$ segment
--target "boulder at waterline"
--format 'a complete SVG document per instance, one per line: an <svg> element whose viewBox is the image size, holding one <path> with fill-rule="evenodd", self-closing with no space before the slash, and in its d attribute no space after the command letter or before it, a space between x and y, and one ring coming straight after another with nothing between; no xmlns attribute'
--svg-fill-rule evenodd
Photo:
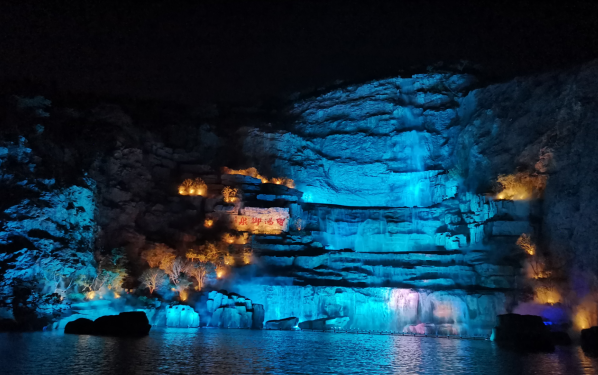
<svg viewBox="0 0 598 375"><path fill-rule="evenodd" d="M298 318L294 317L284 318L286 319L276 320L271 320L266 322L266 326L265 327L266 329L285 330L291 330L295 328L297 326L298 322Z"/></svg>
<svg viewBox="0 0 598 375"><path fill-rule="evenodd" d="M94 325L94 321L84 318L80 318L73 321L67 323L64 330L65 333L74 334L93 334Z"/></svg>
<svg viewBox="0 0 598 375"><path fill-rule="evenodd" d="M90 320L82 318L67 324L65 328L65 333L102 335L113 336L144 336L148 334L151 328L145 312L124 312L117 315L110 315L101 317L92 322Z"/></svg>
<svg viewBox="0 0 598 375"><path fill-rule="evenodd" d="M594 351L598 350L598 326L594 326L587 329L582 329L580 338L581 342L581 345L584 350L590 350Z"/></svg>
<svg viewBox="0 0 598 375"><path fill-rule="evenodd" d="M318 330L335 329L344 328L347 323L349 322L350 318L348 317L341 317L337 318L324 318L302 322L298 324L299 328L304 329L313 329Z"/></svg>
<svg viewBox="0 0 598 375"><path fill-rule="evenodd" d="M554 346L549 328L545 326L541 317L534 315L504 314L498 316L499 324L495 329L493 336L493 340L500 344L503 344L509 347L521 350L531 350L550 351L554 350Z"/></svg>
<svg viewBox="0 0 598 375"><path fill-rule="evenodd" d="M559 331L555 332L550 332L552 340L555 345L567 346L572 344L572 341L570 337L567 332Z"/></svg>

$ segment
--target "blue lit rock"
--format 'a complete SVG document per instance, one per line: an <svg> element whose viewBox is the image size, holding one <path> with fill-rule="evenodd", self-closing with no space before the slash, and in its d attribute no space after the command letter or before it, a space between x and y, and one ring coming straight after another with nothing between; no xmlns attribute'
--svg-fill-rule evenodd
<svg viewBox="0 0 598 375"><path fill-rule="evenodd" d="M10 199L5 199L3 209L3 224L0 229L0 272L3 276L3 281L0 285L0 298L10 295L11 291L10 285L15 279L30 280L35 276L52 275L57 272L65 277L74 278L80 275L95 275L95 268L91 249L94 241L96 224L95 213L94 181L88 178L84 179L83 186L58 186L54 180L38 179L35 174L36 166L32 161L37 160L29 146L26 139L21 137L18 143L9 143L0 154L0 159L11 159L11 164L0 164L0 175L3 184L11 189ZM41 293L58 293L65 297L68 285L64 285L64 278L56 281L43 283Z"/></svg>
<svg viewBox="0 0 598 375"><path fill-rule="evenodd" d="M200 326L200 319L199 315L191 306L181 305L176 305L172 306L168 306L166 309L166 326L170 327L185 328L195 328Z"/></svg>
<svg viewBox="0 0 598 375"><path fill-rule="evenodd" d="M521 264L504 261L521 233L533 233L558 255L571 255L575 266L596 269L596 226L594 216L598 209L595 141L597 137L595 97L598 68L595 63L569 71L519 79L470 91L474 79L468 75L426 74L381 80L340 88L292 103L288 112L297 121L279 132L273 127L239 129L234 147L241 145L241 161L268 176L284 176L295 180L298 190L242 176L220 176L208 164L216 166L230 149L203 124L189 151L167 146L130 128L143 142L124 144L119 139L76 184L58 186L55 181L38 178L37 153L25 138L0 144L0 175L16 195L6 197L0 234L0 270L5 277L0 292L6 297L7 284L18 278L35 276L41 266L58 266L70 276L95 272L90 249L126 246L134 255L151 238L185 247L199 240L204 213L224 216L254 207L286 210L293 220L305 220L301 235L255 236L251 244L256 262L251 266L252 278L230 278L236 295L213 292L207 304L211 326L261 328L265 320L277 320L295 316L301 321L349 319L348 327L434 334L487 334L504 308L505 296L517 285ZM497 175L514 173L519 168L550 177L543 202L494 200L489 192ZM209 184L210 198L176 196L176 187L181 179L199 175ZM244 190L244 202L218 207L224 182ZM115 313L116 307L91 304L72 308L88 318ZM66 285L43 285L44 292L66 293ZM166 321L159 310L153 310L155 320Z"/></svg>
<svg viewBox="0 0 598 375"><path fill-rule="evenodd" d="M489 335L496 322L496 315L504 313L505 296L500 293L488 294L470 294L463 292L435 292L420 290L389 288L363 288L292 286L238 285L238 292L252 296L253 301L264 305L266 320L271 321L284 319L290 316L297 317L299 322L310 321L318 319L349 318L349 322L344 328L368 330L391 330L405 332L432 333L436 332L469 335Z"/></svg>
<svg viewBox="0 0 598 375"><path fill-rule="evenodd" d="M264 306L260 304L254 304L253 307L254 311L252 317L252 324L251 328L254 329L261 329L263 328L264 320L265 313Z"/></svg>
<svg viewBox="0 0 598 375"><path fill-rule="evenodd" d="M473 79L467 75L429 74L383 80L333 90L293 103L290 111L297 119L289 131L270 132L256 129L242 129L243 151L259 170L266 168L294 179L305 203L301 210L291 210L292 217L301 217L314 242L323 244L317 252L311 243L294 243L285 238L256 238L252 246L260 253L260 266L272 273L293 277L294 286L239 286L238 292L265 306L267 321L296 315L301 322L336 317L350 318L350 328L390 330L417 333L488 335L495 323L496 315L505 311L503 290L512 289L519 274L519 264L502 262L520 234L532 232L529 204L499 201L480 193L478 186L496 177L486 175L475 184L466 179L481 176L459 165L464 139L458 138L477 107L476 97L469 92Z"/></svg>
<svg viewBox="0 0 598 375"><path fill-rule="evenodd" d="M271 320L267 321L265 325L265 329L284 330L291 330L295 328L297 326L298 322L298 318L294 317L288 317L290 318L286 318L277 320Z"/></svg>
<svg viewBox="0 0 598 375"><path fill-rule="evenodd" d="M209 298L207 302L207 311L213 315L209 321L208 326L214 327L231 328L261 328L264 317L264 310L263 306L255 304L249 299L236 294L226 294L215 291L209 292Z"/></svg>
<svg viewBox="0 0 598 375"><path fill-rule="evenodd" d="M304 329L324 330L333 329L340 329L344 328L349 322L351 318L345 317L341 317L339 318L334 318L330 319L328 318L316 319L316 320L300 322L298 325L299 328Z"/></svg>
<svg viewBox="0 0 598 375"><path fill-rule="evenodd" d="M454 196L458 184L442 173L454 148L454 137L460 130L449 126L457 117L458 98L463 96L473 81L471 76L434 74L384 80L339 89L295 103L290 112L299 118L292 132L265 133L255 130L245 130L244 151L260 170L260 162L275 159L274 163L266 167L295 180L299 190L304 192L304 201L359 206L419 207L441 202L445 196Z"/></svg>

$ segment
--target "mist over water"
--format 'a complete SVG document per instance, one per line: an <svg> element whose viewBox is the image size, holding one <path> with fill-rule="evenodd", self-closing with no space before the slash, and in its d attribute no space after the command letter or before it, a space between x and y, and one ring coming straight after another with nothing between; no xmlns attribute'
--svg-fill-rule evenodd
<svg viewBox="0 0 598 375"><path fill-rule="evenodd" d="M60 332L44 332L0 335L0 361L3 374L170 374L192 373L201 374L397 374L595 374L598 360L587 356L576 346L568 348L558 347L554 353L517 354L498 347L493 342L449 339L308 332L202 329L152 329L148 337L133 339L79 335L66 335Z"/></svg>

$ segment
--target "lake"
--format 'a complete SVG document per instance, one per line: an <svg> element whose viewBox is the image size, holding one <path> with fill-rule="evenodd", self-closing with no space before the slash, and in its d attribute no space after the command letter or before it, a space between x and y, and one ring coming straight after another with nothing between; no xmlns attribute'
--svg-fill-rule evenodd
<svg viewBox="0 0 598 375"><path fill-rule="evenodd" d="M223 374L468 374L597 374L598 359L587 357L579 346L560 347L553 353L520 354L500 348L493 342L450 339L315 332L248 330L152 328L149 336L137 339L71 335L66 335L61 332L9 333L0 334L0 374Z"/></svg>

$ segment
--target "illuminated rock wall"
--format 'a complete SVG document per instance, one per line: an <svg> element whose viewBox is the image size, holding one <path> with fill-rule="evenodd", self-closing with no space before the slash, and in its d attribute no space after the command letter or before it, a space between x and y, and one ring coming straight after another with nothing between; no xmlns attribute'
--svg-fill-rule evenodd
<svg viewBox="0 0 598 375"><path fill-rule="evenodd" d="M380 288L313 287L244 285L237 288L236 292L245 295L252 295L252 302L264 305L266 321L295 317L302 321L324 318L349 317L350 321L344 328L368 330L391 330L404 332L438 334L488 335L495 324L496 315L504 312L504 297L501 293L489 294L467 294L463 292L445 292L417 291L410 289Z"/></svg>
<svg viewBox="0 0 598 375"><path fill-rule="evenodd" d="M10 284L18 279L27 280L44 273L53 277L54 273L74 277L81 275L95 275L95 270L92 263L93 255L90 249L93 245L96 224L95 217L95 198L93 192L95 182L89 178L81 182L80 186L59 184L53 179L36 178L37 168L36 162L40 160L30 148L26 139L21 137L18 142L0 142L0 178L3 190L0 207L2 218L0 226L0 298L10 294ZM63 294L66 286L61 280L55 283L48 282L42 292L49 293L56 291Z"/></svg>
<svg viewBox="0 0 598 375"><path fill-rule="evenodd" d="M451 165L451 158L459 128L451 126L457 119L458 100L474 81L472 77L464 75L417 75L412 78L394 78L336 90L305 100L295 102L290 112L299 118L291 132L266 133L256 130L245 130L243 151L261 171L269 169L294 179L299 190L304 192L304 201L349 206L424 207L436 204L456 194L458 182L446 175L446 171Z"/></svg>
<svg viewBox="0 0 598 375"><path fill-rule="evenodd" d="M147 243L160 242L181 250L205 242L204 218L212 214L229 216L233 228L258 233L247 245L254 251L255 268L238 270L253 277L236 279L238 284L256 284L240 294L258 302L267 300L266 321L298 314L302 320L322 318L334 310L321 308L330 298L341 299L360 326L368 326L360 311L371 311L374 326L410 327L419 324L444 324L436 319L450 309L456 327L486 327L500 308L485 302L477 306L471 299L494 301L499 306L521 272L519 261L510 255L520 233L535 233L541 246L572 261L573 266L592 273L598 266L595 213L598 209L596 138L598 64L594 62L585 66L474 89L474 79L466 74L434 73L387 79L340 88L295 101L287 110L293 124L265 124L260 128L239 127L253 122L241 121L232 139L215 135L208 125L196 126L196 119L153 132L144 124L135 124L120 111L107 114L108 124L71 110L51 110L52 123L37 117L25 137L0 142L3 222L0 227L0 268L5 286L18 277L32 277L38 261L51 252L64 272L95 272L91 251L125 247L133 260ZM488 195L498 174L513 174L519 169L549 177L543 202L499 201ZM254 167L269 177L284 176L295 180L297 190L246 176L219 175L223 165L238 168ZM186 178L199 177L207 183L207 196L178 196L176 187ZM394 309L392 291L417 295L417 311ZM222 206L221 190L230 184L242 191L243 205ZM103 144L85 170L79 162L108 128L116 134ZM76 141L65 141L63 124L78 123L84 130ZM296 218L303 220L302 232L295 231ZM63 181L47 178L60 170ZM301 300L309 313L297 313ZM269 286L282 279L291 286ZM352 296L366 309L349 303ZM107 109L98 108L86 112L101 113Z"/></svg>
<svg viewBox="0 0 598 375"><path fill-rule="evenodd" d="M295 286L240 286L238 292L265 306L266 321L296 316L302 321L324 318L351 317L350 328L393 330L422 333L488 334L494 323L495 316L506 308L504 291L512 290L520 271L517 263L503 261L521 233L533 233L529 203L497 201L465 183L468 173L459 160L459 138L463 121L475 110L476 100L467 95L474 79L468 75L430 74L384 80L335 90L295 102L289 112L297 118L291 131L270 132L254 129L244 129L244 153L261 171L267 168L294 179L298 189L304 192L301 217L309 233L301 240L254 238L254 245L265 273L287 276Z"/></svg>

